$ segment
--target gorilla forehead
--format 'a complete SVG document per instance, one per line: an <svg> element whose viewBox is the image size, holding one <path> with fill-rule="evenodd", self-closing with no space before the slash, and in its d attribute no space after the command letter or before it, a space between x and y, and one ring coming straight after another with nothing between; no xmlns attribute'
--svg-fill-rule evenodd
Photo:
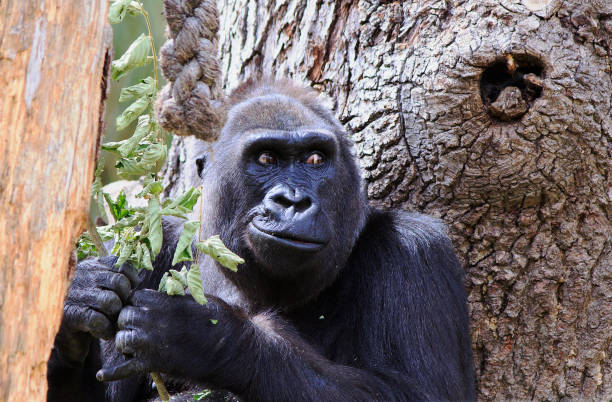
<svg viewBox="0 0 612 402"><path fill-rule="evenodd" d="M320 128L325 127L333 131L333 127L326 121L309 108L297 100L282 94L269 94L245 100L237 104L231 108L228 114L228 122L224 128L224 135L240 135L245 132L252 131L259 129L266 129L282 131L291 131L302 130L310 128Z"/></svg>

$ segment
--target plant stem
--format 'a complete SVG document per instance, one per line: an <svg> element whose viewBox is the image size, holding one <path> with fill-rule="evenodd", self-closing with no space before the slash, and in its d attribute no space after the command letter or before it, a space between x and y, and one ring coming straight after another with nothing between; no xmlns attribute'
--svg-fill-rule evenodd
<svg viewBox="0 0 612 402"><path fill-rule="evenodd" d="M170 398L169 394L161 377L159 373L155 372L150 373L150 374L153 380L156 385L157 390L161 400L165 402L168 402Z"/></svg>
<svg viewBox="0 0 612 402"><path fill-rule="evenodd" d="M107 251L92 219L90 216L87 220L87 229L92 240L98 251L98 256L104 256L109 255ZM169 394L161 377L159 373L155 372L150 373L150 374L156 386L156 388L162 401L167 402L169 401Z"/></svg>
<svg viewBox="0 0 612 402"><path fill-rule="evenodd" d="M203 212L203 187L201 184L199 188L200 194L199 199L200 205L199 216L199 220L200 224L202 222ZM196 254L194 264L198 264L200 254L200 250L196 248ZM201 235L202 231L200 226L198 230L198 242L202 242Z"/></svg>
<svg viewBox="0 0 612 402"><path fill-rule="evenodd" d="M137 0L143 16L145 20L151 45L153 60L154 80L155 94L157 95L159 88L157 55L151 26L148 14L142 5L141 0ZM150 374L162 401L167 402L170 398L166 387L159 373L155 372L151 372ZM163 137L157 125L158 134L157 136L159 141L163 144ZM157 171L157 163L156 161L155 180L158 178Z"/></svg>
<svg viewBox="0 0 612 402"><path fill-rule="evenodd" d="M136 0L140 8L147 27L149 39L150 39L153 61L155 96L156 96L159 89L158 70L158 65L156 49L154 41L153 34L149 17L140 0ZM163 135L158 125L156 125L157 135L158 142L164 143ZM157 182L158 176L158 164L156 161L154 178Z"/></svg>
<svg viewBox="0 0 612 402"><path fill-rule="evenodd" d="M99 256L104 256L109 255L103 243L103 241L96 229L96 226L90 215L87 220L87 230L92 241L96 247Z"/></svg>
<svg viewBox="0 0 612 402"><path fill-rule="evenodd" d="M147 13L142 5L141 0L137 0L138 3L146 23L150 40L152 51L153 60L154 68L154 84L157 93L158 87L158 72L157 74L158 67L157 63L156 50L153 38L153 35L149 18Z"/></svg>

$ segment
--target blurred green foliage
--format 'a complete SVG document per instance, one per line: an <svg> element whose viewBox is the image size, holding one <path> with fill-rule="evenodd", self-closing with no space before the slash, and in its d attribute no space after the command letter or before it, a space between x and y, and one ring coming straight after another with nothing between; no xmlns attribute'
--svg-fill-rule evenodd
<svg viewBox="0 0 612 402"><path fill-rule="evenodd" d="M145 66L132 71L118 81L110 80L111 84L110 92L106 105L106 127L103 142L119 141L131 136L136 126L135 121L126 129L118 132L116 126L116 119L131 102L119 104L118 100L121 88L135 84L148 76L153 76L153 62ZM113 35L114 59L119 58L127 49L132 42L142 34L148 32L143 16L127 16L128 23L112 25ZM165 27L165 20L162 14L162 0L141 0L149 15L157 53L165 41L164 31ZM102 176L103 185L119 179L114 165L117 159L116 155L102 150L105 161L104 172ZM159 71L159 89L166 83Z"/></svg>

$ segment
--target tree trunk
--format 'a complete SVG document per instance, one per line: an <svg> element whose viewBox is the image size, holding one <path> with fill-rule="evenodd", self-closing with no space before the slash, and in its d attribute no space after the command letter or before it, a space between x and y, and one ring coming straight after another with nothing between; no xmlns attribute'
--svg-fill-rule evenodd
<svg viewBox="0 0 612 402"><path fill-rule="evenodd" d="M107 1L101 0L5 1L0 1L0 126L0 313L0 401L23 401L44 400L46 393L46 365L63 309L63 302L71 274L69 260L77 237L85 227L85 221L89 207L89 193L102 126L103 102L106 96L106 74L110 61L110 32L106 26Z"/></svg>
<svg viewBox="0 0 612 402"><path fill-rule="evenodd" d="M221 15L220 50L227 89L256 73L291 77L328 94L330 104L355 141L372 203L379 206L417 210L443 218L448 223L457 252L465 264L480 399L511 399L610 398L612 394L612 121L611 108L612 4L607 0L414 1L284 0L219 0ZM196 149L184 139L177 139L169 163L170 181L180 187L194 178Z"/></svg>

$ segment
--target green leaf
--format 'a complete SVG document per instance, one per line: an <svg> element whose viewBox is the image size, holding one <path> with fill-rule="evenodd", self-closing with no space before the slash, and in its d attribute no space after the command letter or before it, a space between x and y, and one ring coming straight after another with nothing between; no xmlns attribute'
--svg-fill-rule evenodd
<svg viewBox="0 0 612 402"><path fill-rule="evenodd" d="M145 10L141 9L141 5L136 1L131 1L127 9L127 14L131 16L137 16L147 12Z"/></svg>
<svg viewBox="0 0 612 402"><path fill-rule="evenodd" d="M175 200L168 203L164 208L163 215L169 215L182 217L193 210L193 207L197 201L200 195L200 191L194 188L190 188Z"/></svg>
<svg viewBox="0 0 612 402"><path fill-rule="evenodd" d="M150 98L147 96L143 96L128 106L116 120L117 131L120 131L128 127L134 120L140 116L142 118L146 117L148 120L142 122L142 127L138 127L137 128L132 138L139 133L140 137L136 144L147 134L150 132L150 122L148 116L144 116L140 115L146 111L151 102ZM144 134L138 132L144 130ZM126 142L130 143L131 138ZM123 152L121 156L126 156ZM139 121L139 126L141 125L140 119ZM119 147L117 150L121 152Z"/></svg>
<svg viewBox="0 0 612 402"><path fill-rule="evenodd" d="M157 169L160 169L162 166L167 154L167 148L163 144L155 143L148 146L142 156L141 163L143 165L150 166L153 168L157 163Z"/></svg>
<svg viewBox="0 0 612 402"><path fill-rule="evenodd" d="M142 267L142 261L143 253L142 244L137 244L135 248L135 254L134 258L136 266L141 267Z"/></svg>
<svg viewBox="0 0 612 402"><path fill-rule="evenodd" d="M111 240L114 236L113 228L110 224L105 226L100 226L96 227L97 230L99 234L103 241L106 241Z"/></svg>
<svg viewBox="0 0 612 402"><path fill-rule="evenodd" d="M116 0L109 6L109 14L108 19L111 24L116 24L122 22L126 15L134 16L142 14L142 11L137 1L127 0Z"/></svg>
<svg viewBox="0 0 612 402"><path fill-rule="evenodd" d="M120 250L119 257L115 265L117 267L119 267L125 263L130 257L135 247L135 246L134 242L129 239L123 239L124 241L122 246Z"/></svg>
<svg viewBox="0 0 612 402"><path fill-rule="evenodd" d="M202 284L201 273L198 264L192 264L188 273L187 274L187 285L190 292L195 301L202 305L206 305L207 300L204 294Z"/></svg>
<svg viewBox="0 0 612 402"><path fill-rule="evenodd" d="M145 218L147 222L148 230L147 238L150 244L153 257L156 257L159 253L161 249L163 240L163 235L161 217L161 210L159 202L156 198L150 198L147 210L145 214Z"/></svg>
<svg viewBox="0 0 612 402"><path fill-rule="evenodd" d="M116 222L127 216L129 216L131 212L128 207L125 191L122 189L117 197L116 201L112 200L109 194L103 192L103 195L109 207L111 214Z"/></svg>
<svg viewBox="0 0 612 402"><path fill-rule="evenodd" d="M147 97L152 96L155 92L155 88L154 81L153 77L147 77L137 84L121 89L120 96L118 102L124 102L147 96Z"/></svg>
<svg viewBox="0 0 612 402"><path fill-rule="evenodd" d="M158 289L159 292L166 292L167 289L166 288L167 281L169 277L169 275L167 271L162 277L159 284Z"/></svg>
<svg viewBox="0 0 612 402"><path fill-rule="evenodd" d="M214 393L210 390L204 390L200 392L193 395L193 399L196 401L200 401L205 399L212 395Z"/></svg>
<svg viewBox="0 0 612 402"><path fill-rule="evenodd" d="M123 20L128 10L128 7L132 0L116 0L110 5L108 15L109 22L112 24L117 24Z"/></svg>
<svg viewBox="0 0 612 402"><path fill-rule="evenodd" d="M138 226L143 222L144 218L144 216L140 213L138 213L138 214L126 216L121 219L121 220L116 222L114 226L117 229L123 229L125 228Z"/></svg>
<svg viewBox="0 0 612 402"><path fill-rule="evenodd" d="M214 325L216 325L218 322L218 320L214 319L210 319L210 322Z"/></svg>
<svg viewBox="0 0 612 402"><path fill-rule="evenodd" d="M142 164L134 160L125 158L120 158L117 162L115 166L118 174L122 177L127 178L133 176L140 176L148 172L148 168L142 166Z"/></svg>
<svg viewBox="0 0 612 402"><path fill-rule="evenodd" d="M192 261L193 259L192 249L191 246L193 242L193 238L196 232L200 225L200 222L196 221L185 222L180 236L178 242L173 258L171 266L173 266L183 261Z"/></svg>
<svg viewBox="0 0 612 402"><path fill-rule="evenodd" d="M192 187L176 199L176 203L181 206L191 211L193 207L196 203L200 195L200 191Z"/></svg>
<svg viewBox="0 0 612 402"><path fill-rule="evenodd" d="M180 272L175 270L170 270L169 272L173 278L179 282L183 287L187 286L187 279L186 274L187 276L187 271L185 268L184 270Z"/></svg>
<svg viewBox="0 0 612 402"><path fill-rule="evenodd" d="M115 242L113 248L110 252L109 254L113 255L117 255L120 251L122 243L120 242L118 236L116 239L115 237Z"/></svg>
<svg viewBox="0 0 612 402"><path fill-rule="evenodd" d="M101 148L104 150L112 152L116 152L116 151L122 144L126 142L126 140L122 140L124 141L113 142L109 142L101 144Z"/></svg>
<svg viewBox="0 0 612 402"><path fill-rule="evenodd" d="M150 37L142 33L129 47L123 55L118 59L112 62L111 67L111 75L113 80L117 80L123 76L128 72L149 62L149 54L151 47Z"/></svg>
<svg viewBox="0 0 612 402"><path fill-rule="evenodd" d="M150 183L146 184L146 185L140 193L135 196L138 197L143 197L146 195L151 194L156 195L160 194L163 190L163 184L159 181L151 181ZM162 211L162 215L166 215Z"/></svg>
<svg viewBox="0 0 612 402"><path fill-rule="evenodd" d="M164 208L161 210L161 214L165 216L173 216L181 218L187 220L188 218L186 214L176 209L172 209Z"/></svg>
<svg viewBox="0 0 612 402"><path fill-rule="evenodd" d="M140 248L141 247L143 252L142 259L141 263L144 269L151 271L153 270L153 267L151 257L149 250L149 248L144 244L140 244Z"/></svg>
<svg viewBox="0 0 612 402"><path fill-rule="evenodd" d="M89 237L87 232L84 232L79 238L77 242L77 257L79 261L90 256L97 256L98 252L95 246Z"/></svg>
<svg viewBox="0 0 612 402"><path fill-rule="evenodd" d="M138 118L138 123L133 135L117 148L117 150L121 155L123 157L129 157L132 153L138 146L143 139L151 132L151 126L150 117L147 115L143 115Z"/></svg>
<svg viewBox="0 0 612 402"><path fill-rule="evenodd" d="M102 190L103 185L102 184L101 174L102 174L104 167L104 157L99 157L96 168L95 173L95 178L92 184L91 191L92 199L96 202L96 206L98 210L99 215L105 222L109 222L106 212L104 202L104 198Z"/></svg>
<svg viewBox="0 0 612 402"><path fill-rule="evenodd" d="M195 245L201 252L208 255L225 267L235 272L237 271L237 265L245 262L242 258L230 251L222 242L218 235L214 235L203 242L196 242Z"/></svg>
<svg viewBox="0 0 612 402"><path fill-rule="evenodd" d="M169 295L185 295L184 286L177 280L173 277L171 276L169 277L168 277L165 284L166 292Z"/></svg>

